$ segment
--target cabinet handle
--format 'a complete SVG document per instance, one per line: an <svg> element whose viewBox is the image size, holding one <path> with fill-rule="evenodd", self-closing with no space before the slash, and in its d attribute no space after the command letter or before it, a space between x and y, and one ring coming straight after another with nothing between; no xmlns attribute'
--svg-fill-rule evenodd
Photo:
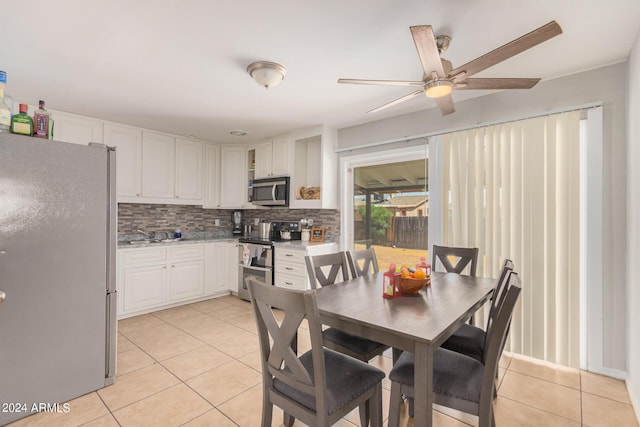
<svg viewBox="0 0 640 427"><path fill-rule="evenodd" d="M290 271L294 269L293 268L287 267L285 267L285 269Z"/></svg>
<svg viewBox="0 0 640 427"><path fill-rule="evenodd" d="M136 196L139 197L140 195L140 193L136 193Z"/></svg>
<svg viewBox="0 0 640 427"><path fill-rule="evenodd" d="M285 284L290 285L288 286L293 286L293 283L291 282L286 282L285 280Z"/></svg>
<svg viewBox="0 0 640 427"><path fill-rule="evenodd" d="M170 266L173 268L175 268L175 265Z"/></svg>
<svg viewBox="0 0 640 427"><path fill-rule="evenodd" d="M161 268L166 269L167 269L167 266L164 266Z"/></svg>
<svg viewBox="0 0 640 427"><path fill-rule="evenodd" d="M179 198L181 196L177 195L176 194L175 198Z"/></svg>
<svg viewBox="0 0 640 427"><path fill-rule="evenodd" d="M285 254L285 256L290 257L294 256L291 254Z"/></svg>

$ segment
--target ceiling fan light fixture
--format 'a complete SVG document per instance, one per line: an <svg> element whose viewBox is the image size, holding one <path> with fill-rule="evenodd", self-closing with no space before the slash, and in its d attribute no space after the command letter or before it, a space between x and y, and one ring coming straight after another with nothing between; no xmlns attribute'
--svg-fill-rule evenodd
<svg viewBox="0 0 640 427"><path fill-rule="evenodd" d="M251 64L247 67L247 71L252 78L260 85L268 89L277 85L282 82L286 74L286 69L281 65L273 62L265 61L259 61Z"/></svg>
<svg viewBox="0 0 640 427"><path fill-rule="evenodd" d="M453 88L453 84L450 80L446 79L437 79L429 81L425 84L425 95L430 98L440 98L446 96L450 94Z"/></svg>

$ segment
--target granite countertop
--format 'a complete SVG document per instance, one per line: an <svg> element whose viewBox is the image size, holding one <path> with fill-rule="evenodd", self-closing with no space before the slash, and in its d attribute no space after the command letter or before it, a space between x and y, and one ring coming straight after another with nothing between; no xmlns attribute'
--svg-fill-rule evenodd
<svg viewBox="0 0 640 427"><path fill-rule="evenodd" d="M336 243L332 241L326 240L323 242L316 242L296 240L292 240L288 241L278 241L273 243L276 248L279 247L290 249L295 249L306 250L307 247L313 247L325 245L332 245Z"/></svg>
<svg viewBox="0 0 640 427"><path fill-rule="evenodd" d="M237 242L239 237L227 236L193 236L195 237L190 237L166 241L150 241L143 243L132 244L130 241L139 239L121 240L118 241L118 249L130 249L147 247L158 246L171 246L189 244L198 244L212 242Z"/></svg>

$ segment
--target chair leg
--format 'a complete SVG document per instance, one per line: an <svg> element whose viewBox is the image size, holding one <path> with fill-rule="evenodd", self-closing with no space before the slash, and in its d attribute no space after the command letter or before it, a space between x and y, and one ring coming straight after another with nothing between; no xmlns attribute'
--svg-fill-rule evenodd
<svg viewBox="0 0 640 427"><path fill-rule="evenodd" d="M382 386L380 382L376 385L376 391L374 395L369 399L370 419L370 423L371 427L382 427Z"/></svg>
<svg viewBox="0 0 640 427"><path fill-rule="evenodd" d="M393 363L395 366L395 364L402 353L403 351L400 349L393 347L392 350L392 357Z"/></svg>
<svg viewBox="0 0 640 427"><path fill-rule="evenodd" d="M388 424L389 427L398 427L400 420L400 408L402 403L402 399L401 384L396 382L392 382L391 387L390 402Z"/></svg>
<svg viewBox="0 0 640 427"><path fill-rule="evenodd" d="M362 403L359 407L359 413L361 426L368 426L369 422L370 414L370 399Z"/></svg>
<svg viewBox="0 0 640 427"><path fill-rule="evenodd" d="M273 409L273 404L269 402L265 401L267 400L263 398L262 425L261 423L262 427L271 427L272 423Z"/></svg>
<svg viewBox="0 0 640 427"><path fill-rule="evenodd" d="M295 418L291 415L286 412L284 412L283 415L283 423L285 427L292 427L295 421ZM264 426L262 427L266 427L268 426Z"/></svg>

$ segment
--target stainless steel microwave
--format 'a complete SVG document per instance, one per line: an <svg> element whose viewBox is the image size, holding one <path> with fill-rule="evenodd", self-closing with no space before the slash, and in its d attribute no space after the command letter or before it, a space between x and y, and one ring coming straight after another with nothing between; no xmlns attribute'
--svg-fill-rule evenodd
<svg viewBox="0 0 640 427"><path fill-rule="evenodd" d="M272 206L289 207L289 193L290 177L286 176L284 177L280 177L257 179L253 181L253 204L263 206Z"/></svg>

